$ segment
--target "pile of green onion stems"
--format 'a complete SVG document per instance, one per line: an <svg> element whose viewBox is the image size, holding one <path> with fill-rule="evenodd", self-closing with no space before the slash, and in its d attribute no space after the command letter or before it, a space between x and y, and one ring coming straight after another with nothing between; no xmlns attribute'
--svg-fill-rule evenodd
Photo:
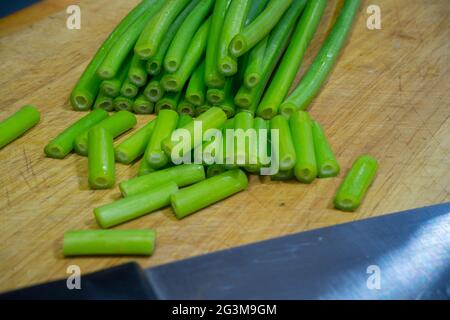
<svg viewBox="0 0 450 320"><path fill-rule="evenodd" d="M248 184L247 173L260 173L261 164L174 164L171 156L174 146L171 136L180 127L193 134L194 121L201 124L203 132L209 129L277 130L279 141L277 149L279 170L271 180L297 180L303 183L311 183L317 178L336 177L340 168L321 126L305 111L326 80L345 42L359 7L360 0L345 0L332 29L319 52L294 90L288 94L307 50L326 8L327 0L143 0L120 23L102 45L82 75L71 94L71 104L76 111L91 111L61 133L44 148L48 157L62 159L74 150L77 154L88 157L89 186L93 189L107 189L116 186L115 163L132 164L140 160L138 177L119 183L122 199L93 209L95 217L102 230L67 231L64 238L64 255L152 254L155 246L155 230L108 230L113 227L171 205L176 218L181 219L247 188ZM357 209L376 174L378 163L374 158L365 155L356 159L340 186L334 200L335 208L348 211ZM113 139L134 128L137 122L135 114L153 114L157 116L116 146ZM235 153L248 157L248 148ZM226 147L225 140L220 143L222 154ZM190 151L199 147L191 143ZM203 147L208 141L199 141Z"/></svg>

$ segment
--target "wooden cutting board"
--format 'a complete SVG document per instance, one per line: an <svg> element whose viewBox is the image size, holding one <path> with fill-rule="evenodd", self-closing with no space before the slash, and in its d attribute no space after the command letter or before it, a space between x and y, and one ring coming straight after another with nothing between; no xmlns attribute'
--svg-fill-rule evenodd
<svg viewBox="0 0 450 320"><path fill-rule="evenodd" d="M70 91L99 45L119 21L138 1L100 0L94 1L48 0L0 21L0 119L4 118L25 104L34 104L42 111L42 122L25 136L0 151L0 292L65 276L68 265L78 265L84 273L134 260L146 267L226 248L288 234L450 200L450 159L449 6L447 0L378 0L382 16L382 30L369 30L366 26L368 1L364 1L349 42L327 84L311 106L311 113L324 127L345 173L357 155L368 153L379 159L380 167L379 173L362 206L355 214L333 210L331 200L342 178L317 180L309 186L294 182L274 182L252 175L249 189L181 221L176 220L170 209L162 210L121 226L120 229L153 228L158 232L156 253L151 258L63 258L61 254L62 235L69 230L98 228L93 216L93 208L119 198L119 190L92 191L87 188L87 159L72 154L65 160L46 159L42 149L48 141L83 114L71 110L68 101ZM317 52L336 15L339 1L330 1L326 14L299 73L299 79ZM65 8L74 2L80 4L82 16L82 30L67 30ZM137 166L117 165L119 181L133 177L137 171ZM139 115L139 125L144 123L151 117Z"/></svg>

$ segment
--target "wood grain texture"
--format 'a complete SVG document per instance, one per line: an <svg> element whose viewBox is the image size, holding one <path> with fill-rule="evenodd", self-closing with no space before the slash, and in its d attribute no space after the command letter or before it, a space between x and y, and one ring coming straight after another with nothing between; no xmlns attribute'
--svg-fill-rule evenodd
<svg viewBox="0 0 450 320"><path fill-rule="evenodd" d="M85 273L133 260L146 267L269 238L450 200L450 154L449 11L448 0L376 0L382 11L382 30L371 31L366 28L366 8L373 1L364 1L349 42L327 84L311 107L311 113L324 127L345 173L357 155L368 153L380 160L380 170L375 182L359 210L354 213L345 213L332 209L332 198L342 178L317 180L311 185L276 182L253 176L248 190L181 221L176 220L170 209L165 209L119 227L120 229L153 228L157 230L157 250L152 258L63 258L61 254L62 235L66 231L76 229L97 229L92 208L119 198L118 188L108 191L92 191L87 189L87 159L72 155L62 161L44 158L43 148L48 141L83 114L71 111L68 102L70 91L100 43L137 1L102 0L92 1L78 1L82 10L82 30L66 30L64 1L55 9L55 1L46 1L27 10L30 18L20 29L15 26L14 17L24 22L22 12L0 22L0 120L26 104L34 104L42 111L42 122L25 136L0 151L0 291L7 290L66 276L66 268L74 263ZM326 15L299 74L299 78L313 58L330 27L337 7L337 1L330 1ZM135 176L137 168L118 165L118 181ZM139 125L150 117L140 115Z"/></svg>

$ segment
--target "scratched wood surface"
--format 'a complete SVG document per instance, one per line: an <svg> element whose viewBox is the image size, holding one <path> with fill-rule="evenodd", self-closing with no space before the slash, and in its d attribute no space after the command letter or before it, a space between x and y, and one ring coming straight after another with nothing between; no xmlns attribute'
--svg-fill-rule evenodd
<svg viewBox="0 0 450 320"><path fill-rule="evenodd" d="M91 1L49 0L0 21L0 120L26 104L34 104L42 111L42 122L25 136L0 151L0 291L7 290L66 276L66 268L73 264L79 265L84 273L134 260L147 267L222 249L288 234L450 200L450 154L449 9L448 0L420 0L376 1L382 11L382 30L369 31L366 27L366 8L373 1L364 1L349 42L325 88L311 106L311 114L323 124L345 173L357 155L368 153L380 160L379 173L362 206L356 213L343 213L332 208L332 198L342 178L316 180L312 185L276 182L253 176L248 190L181 221L176 220L170 209L165 209L119 227L120 229L153 228L157 230L157 248L153 257L145 258L63 258L61 254L62 235L70 229L97 229L92 208L119 198L118 188L108 191L92 191L87 189L87 160L73 154L63 161L45 158L42 150L46 143L69 124L84 115L70 110L68 99L70 90L103 39L137 1L101 0ZM309 65L331 25L338 6L338 1L330 1L326 14L303 66ZM65 26L67 4L79 3L82 11L82 30L68 30ZM118 181L135 176L137 167L118 165ZM141 115L139 125L150 118ZM298 77L305 71L302 66Z"/></svg>

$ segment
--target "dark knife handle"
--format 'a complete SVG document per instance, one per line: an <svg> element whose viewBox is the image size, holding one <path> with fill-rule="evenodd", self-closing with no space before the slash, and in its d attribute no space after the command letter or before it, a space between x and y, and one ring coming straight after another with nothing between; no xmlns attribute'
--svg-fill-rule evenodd
<svg viewBox="0 0 450 320"><path fill-rule="evenodd" d="M137 263L129 263L81 276L81 289L68 289L66 279L51 282L0 294L0 300L45 300L49 299L64 300L77 300L81 299L106 300L120 300L124 299L137 300L151 300L155 299L155 295L149 284L147 279L143 271Z"/></svg>

